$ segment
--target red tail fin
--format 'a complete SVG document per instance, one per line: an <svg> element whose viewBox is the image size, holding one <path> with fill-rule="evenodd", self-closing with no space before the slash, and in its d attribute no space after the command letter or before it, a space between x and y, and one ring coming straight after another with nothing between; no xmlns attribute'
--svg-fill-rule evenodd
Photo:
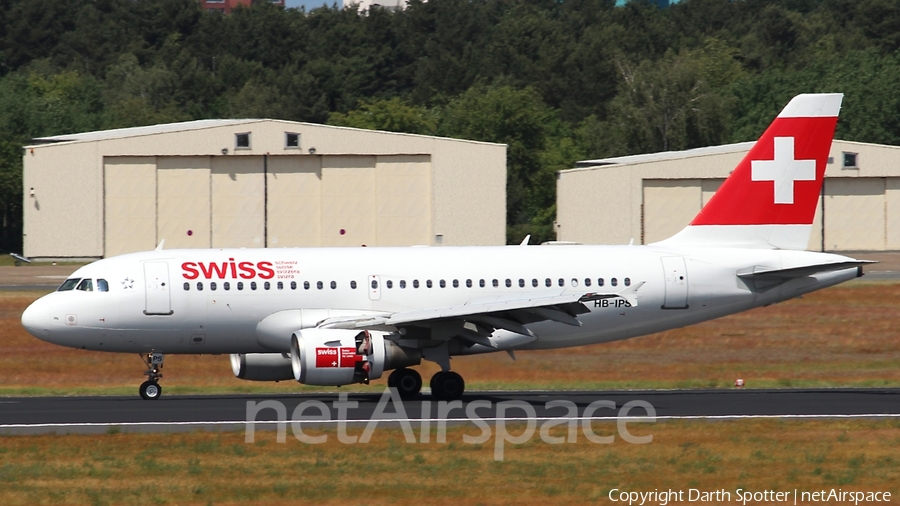
<svg viewBox="0 0 900 506"><path fill-rule="evenodd" d="M797 96L786 106L689 226L663 243L668 244L793 249L805 249L808 242L843 95L839 94L805 94Z"/></svg>

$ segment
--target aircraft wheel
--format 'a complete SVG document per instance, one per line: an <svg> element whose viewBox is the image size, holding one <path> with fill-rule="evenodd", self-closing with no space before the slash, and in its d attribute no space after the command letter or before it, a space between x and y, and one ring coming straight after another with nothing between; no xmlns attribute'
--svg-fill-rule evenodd
<svg viewBox="0 0 900 506"><path fill-rule="evenodd" d="M437 373L432 377L431 382L432 396L439 400L446 400L450 401L460 399L465 389L465 384L463 379L459 374L452 371L442 371Z"/></svg>
<svg viewBox="0 0 900 506"><path fill-rule="evenodd" d="M140 396L146 400L156 400L161 396L162 392L162 387L158 383L151 381L147 381L142 383L139 389Z"/></svg>
<svg viewBox="0 0 900 506"><path fill-rule="evenodd" d="M407 399L416 395L420 392L422 385L422 379L419 373L414 370L405 368L401 368L392 372L388 379L388 386L397 389L399 394L402 399Z"/></svg>

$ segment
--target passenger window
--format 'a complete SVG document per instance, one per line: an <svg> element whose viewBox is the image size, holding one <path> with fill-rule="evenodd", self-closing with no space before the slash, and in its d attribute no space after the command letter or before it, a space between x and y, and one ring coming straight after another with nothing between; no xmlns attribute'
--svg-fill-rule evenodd
<svg viewBox="0 0 900 506"><path fill-rule="evenodd" d="M278 284L276 285L278 290L283 290L284 286L283 282L280 281L276 283Z"/></svg>
<svg viewBox="0 0 900 506"><path fill-rule="evenodd" d="M446 287L446 283L443 279L439 281L439 284L441 288L445 288Z"/></svg>
<svg viewBox="0 0 900 506"><path fill-rule="evenodd" d="M598 278L598 280L597 285L601 287L604 286L604 279L602 278Z"/></svg>
<svg viewBox="0 0 900 506"><path fill-rule="evenodd" d="M336 281L331 281L330 285L331 289L336 289L337 285Z"/></svg>
<svg viewBox="0 0 900 506"><path fill-rule="evenodd" d="M107 280L103 279L97 279L97 281L98 291L103 292L108 292L109 290L109 286Z"/></svg>
<svg viewBox="0 0 900 506"><path fill-rule="evenodd" d="M432 288L433 285L431 280L427 280L426 282L426 286L429 288Z"/></svg>
<svg viewBox="0 0 900 506"><path fill-rule="evenodd" d="M310 283L308 281L304 281L303 283L303 287L305 290L309 290L310 288Z"/></svg>
<svg viewBox="0 0 900 506"><path fill-rule="evenodd" d="M571 286L573 287L577 287L578 285L578 280L574 278L571 281Z"/></svg>
<svg viewBox="0 0 900 506"><path fill-rule="evenodd" d="M563 278L560 278L559 277L558 282L559 287L563 287L565 286L565 282Z"/></svg>
<svg viewBox="0 0 900 506"><path fill-rule="evenodd" d="M392 280L387 280L386 282L386 286L389 290L390 289L393 287L393 283Z"/></svg>
<svg viewBox="0 0 900 506"><path fill-rule="evenodd" d="M454 288L458 288L459 287L459 283L458 280L454 279L452 282L452 284Z"/></svg>
<svg viewBox="0 0 900 506"><path fill-rule="evenodd" d="M225 291L229 291L230 289L230 283L228 282L224 282L223 284L223 288Z"/></svg>
<svg viewBox="0 0 900 506"><path fill-rule="evenodd" d="M537 279L536 278L532 280L532 286L534 287L538 287L539 284Z"/></svg>
<svg viewBox="0 0 900 506"><path fill-rule="evenodd" d="M357 284L355 280L352 280L350 283L350 285L351 289L355 289L357 288Z"/></svg>
<svg viewBox="0 0 900 506"><path fill-rule="evenodd" d="M522 280L521 278L517 281L519 281L519 285L520 287L524 287L525 286L525 282L523 278Z"/></svg>
<svg viewBox="0 0 900 506"><path fill-rule="evenodd" d="M317 289L321 290L322 288L323 290L324 285L322 281L318 281L316 284Z"/></svg>
<svg viewBox="0 0 900 506"><path fill-rule="evenodd" d="M189 291L190 287L190 283L189 282L185 282L183 286L184 290L185 291Z"/></svg>
<svg viewBox="0 0 900 506"><path fill-rule="evenodd" d="M630 278L626 277L625 279L624 277L624 284L625 286L629 286L631 285L631 281Z"/></svg>
<svg viewBox="0 0 900 506"><path fill-rule="evenodd" d="M591 279L589 278L585 278L584 283L586 287L590 287L591 285Z"/></svg>
<svg viewBox="0 0 900 506"><path fill-rule="evenodd" d="M511 280L507 278L505 281L506 287L511 287L512 285L512 284Z"/></svg>
<svg viewBox="0 0 900 506"><path fill-rule="evenodd" d="M372 280L371 283L371 288L373 289L377 289L378 287L378 281L376 280Z"/></svg>
<svg viewBox="0 0 900 506"><path fill-rule="evenodd" d="M266 290L270 290L271 286L270 282L265 282L264 285L264 289Z"/></svg>
<svg viewBox="0 0 900 506"><path fill-rule="evenodd" d="M198 291L202 291L203 289L203 283L201 282L197 282L196 286Z"/></svg>
<svg viewBox="0 0 900 506"><path fill-rule="evenodd" d="M419 288L419 281L417 280L413 280L413 287L415 288Z"/></svg>
<svg viewBox="0 0 900 506"><path fill-rule="evenodd" d="M485 281L484 279L480 279L479 282L479 286L482 288L486 287L485 286Z"/></svg>
<svg viewBox="0 0 900 506"><path fill-rule="evenodd" d="M210 282L210 289L211 291L215 291L217 288L217 283L215 282Z"/></svg>
<svg viewBox="0 0 900 506"><path fill-rule="evenodd" d="M471 288L472 286L472 280L467 278L466 283L467 288Z"/></svg>
<svg viewBox="0 0 900 506"><path fill-rule="evenodd" d="M406 281L404 280L400 280L399 285L401 289L407 288L406 287Z"/></svg>
<svg viewBox="0 0 900 506"><path fill-rule="evenodd" d="M291 290L295 290L297 289L297 285L296 281L292 281L290 284Z"/></svg>
<svg viewBox="0 0 900 506"><path fill-rule="evenodd" d="M241 291L242 289L243 291L244 286L243 282L238 282L237 285L237 290Z"/></svg>
<svg viewBox="0 0 900 506"><path fill-rule="evenodd" d="M493 279L492 282L492 286L496 288L497 287L499 287L499 281L497 279Z"/></svg>
<svg viewBox="0 0 900 506"><path fill-rule="evenodd" d="M550 278L546 278L545 281L545 286L547 287L551 287L552 285L552 281Z"/></svg>
<svg viewBox="0 0 900 506"><path fill-rule="evenodd" d="M68 279L59 287L57 291L69 291L74 289L82 279L78 278L71 278L73 279Z"/></svg>
<svg viewBox="0 0 900 506"><path fill-rule="evenodd" d="M611 286L617 286L618 282L617 283L617 278L611 278L610 282Z"/></svg>
<svg viewBox="0 0 900 506"><path fill-rule="evenodd" d="M92 280L88 278L84 278L78 285L76 289L82 291L93 291L93 287Z"/></svg>
<svg viewBox="0 0 900 506"><path fill-rule="evenodd" d="M257 288L257 284L254 280L254 282L251 282L250 285L251 290L256 290Z"/></svg>

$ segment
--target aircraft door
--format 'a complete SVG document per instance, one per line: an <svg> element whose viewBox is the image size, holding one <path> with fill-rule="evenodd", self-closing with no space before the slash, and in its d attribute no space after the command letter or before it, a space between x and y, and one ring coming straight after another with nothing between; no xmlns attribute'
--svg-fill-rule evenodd
<svg viewBox="0 0 900 506"><path fill-rule="evenodd" d="M368 278L368 287L370 300L376 301L381 299L381 291L380 276L374 275L369 275Z"/></svg>
<svg viewBox="0 0 900 506"><path fill-rule="evenodd" d="M145 284L145 307L144 314L149 315L172 315L171 305L168 266L167 262L144 262Z"/></svg>
<svg viewBox="0 0 900 506"><path fill-rule="evenodd" d="M665 284L665 297L662 309L688 309L688 281L684 257L677 256L661 257L664 272Z"/></svg>

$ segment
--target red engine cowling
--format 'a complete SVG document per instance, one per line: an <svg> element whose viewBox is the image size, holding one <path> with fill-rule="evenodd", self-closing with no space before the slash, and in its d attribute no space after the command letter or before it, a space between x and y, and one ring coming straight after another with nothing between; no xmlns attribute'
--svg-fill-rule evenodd
<svg viewBox="0 0 900 506"><path fill-rule="evenodd" d="M330 329L303 329L293 333L291 337L291 361L294 378L300 383L314 385L330 385L334 386L355 383L366 383L381 376L384 369L384 335L371 333L367 331Z"/></svg>
<svg viewBox="0 0 900 506"><path fill-rule="evenodd" d="M354 330L309 328L296 331L291 335L291 363L294 379L303 384L335 386L357 383L365 383L381 377L385 370L419 364L422 354L417 350L403 348L384 338L384 333Z"/></svg>

